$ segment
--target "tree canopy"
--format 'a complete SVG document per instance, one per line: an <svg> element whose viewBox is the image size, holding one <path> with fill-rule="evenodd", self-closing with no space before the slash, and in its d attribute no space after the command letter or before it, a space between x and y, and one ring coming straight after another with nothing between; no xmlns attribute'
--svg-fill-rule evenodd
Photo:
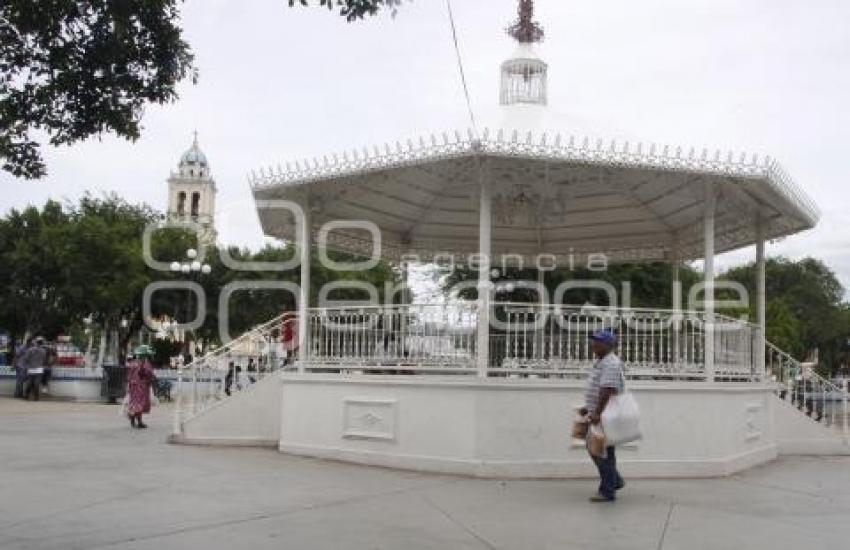
<svg viewBox="0 0 850 550"><path fill-rule="evenodd" d="M86 195L77 204L65 204L49 201L41 208L31 206L21 210L13 210L0 219L0 331L8 331L14 339L38 333L52 339L61 334L77 334L85 319L105 334L119 333L118 350L124 350L143 324L142 301L144 290L151 282L178 280L182 276L152 269L143 260L142 237L146 226L164 219L161 213L143 204L131 204L114 195L99 197ZM243 279L299 282L299 269L280 272L243 272L230 270L221 260L222 249L213 246L208 248L205 260L211 267L211 272L197 279L205 291L207 312L195 338L208 342L217 342L219 338L218 299L226 284ZM237 335L294 307L293 296L278 290L249 289L232 294L228 318L231 335ZM372 282L380 290L386 282L396 284L398 277L392 266L385 263L365 272L341 273L328 270L313 256L311 290L314 297L325 282L342 279ZM162 262L185 261L186 249L198 247L194 235L179 229L160 229L152 235L151 252L155 260ZM160 290L153 295L151 307L154 317L165 316L183 322L194 316L194 300L186 290ZM281 261L292 257L293 249L286 244L257 251L229 249L230 256L240 261ZM335 298L358 299L351 291ZM351 260L343 255L331 254L338 261Z"/></svg>
<svg viewBox="0 0 850 550"><path fill-rule="evenodd" d="M171 103L178 99L177 85L189 76L194 82L198 77L193 54L180 26L179 0L4 0L0 5L0 167L15 176L30 179L43 177L47 172L41 149L40 138L55 146L71 144L107 133L134 141L140 137L142 116L146 105ZM335 10L348 21L356 21L388 9L394 14L402 0L320 0L316 5ZM314 4L305 0L282 0L290 6Z"/></svg>
<svg viewBox="0 0 850 550"><path fill-rule="evenodd" d="M801 359L814 349L819 351L821 364L833 367L837 366L843 354L842 350L850 337L850 307L844 300L845 291L835 275L822 261L812 258L795 261L780 257L768 259L766 263L766 339ZM738 282L747 288L750 297L749 314L751 319L755 319L755 264L732 268L721 278Z"/></svg>
<svg viewBox="0 0 850 550"><path fill-rule="evenodd" d="M39 178L47 172L34 131L45 132L51 145L70 144L108 131L133 141L139 137L142 113L146 104L174 102L177 98L176 84L194 72L192 54L179 25L178 0L53 0L49 2L26 0L6 0L0 4L0 155L4 170L24 178Z"/></svg>
<svg viewBox="0 0 850 550"><path fill-rule="evenodd" d="M394 17L397 12L398 7L402 4L402 0L318 0L318 4L325 7L329 10L333 10L338 7L338 13L350 22L369 16L375 16L383 9L389 9ZM308 0L288 0L290 7L300 4L302 6L308 6L312 3Z"/></svg>

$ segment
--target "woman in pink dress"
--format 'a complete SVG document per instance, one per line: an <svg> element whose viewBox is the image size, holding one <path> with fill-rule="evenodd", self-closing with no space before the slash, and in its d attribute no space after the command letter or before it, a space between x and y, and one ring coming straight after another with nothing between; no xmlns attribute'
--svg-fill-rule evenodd
<svg viewBox="0 0 850 550"><path fill-rule="evenodd" d="M127 413L132 427L142 429L148 426L142 422L142 414L150 413L151 403L151 387L156 378L150 359L153 355L153 350L148 345L141 345L134 350L134 358L127 363L128 373L128 396Z"/></svg>

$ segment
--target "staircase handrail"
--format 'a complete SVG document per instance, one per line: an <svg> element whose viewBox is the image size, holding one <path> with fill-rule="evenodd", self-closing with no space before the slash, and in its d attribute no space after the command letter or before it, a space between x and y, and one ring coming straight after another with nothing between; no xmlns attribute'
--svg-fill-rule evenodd
<svg viewBox="0 0 850 550"><path fill-rule="evenodd" d="M284 322L287 317L295 317L296 313L286 312L262 324L255 326L229 342L186 364L178 368L181 369L196 368L200 362L202 366L210 358L218 356L230 351L239 344L243 342L256 334L260 334L277 324Z"/></svg>
<svg viewBox="0 0 850 550"><path fill-rule="evenodd" d="M776 354L788 364L796 369L801 376L803 369L803 363L795 358L787 352L768 341L764 341L768 350ZM846 393L846 390L833 382L822 376L812 369L809 375L811 379L826 387L831 391L836 391ZM779 379L776 381L779 383L787 382L789 380Z"/></svg>
<svg viewBox="0 0 850 550"><path fill-rule="evenodd" d="M298 317L295 312L286 312L256 326L229 342L186 364L178 366L178 391L174 417L173 433L177 436L182 433L184 392L183 383L185 370L190 368L193 375L196 379L197 371L205 365L211 358L218 357L232 350L238 345L257 335L265 334L271 328L278 324L282 324L288 317ZM197 380L194 380L192 389L193 393L192 404L193 409L198 406L194 394L197 389ZM197 414L198 410L193 410L193 414Z"/></svg>

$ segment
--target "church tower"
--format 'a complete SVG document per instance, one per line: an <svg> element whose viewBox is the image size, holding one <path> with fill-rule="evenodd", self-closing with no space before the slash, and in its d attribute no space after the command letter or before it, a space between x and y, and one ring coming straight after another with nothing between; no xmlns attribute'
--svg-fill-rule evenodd
<svg viewBox="0 0 850 550"><path fill-rule="evenodd" d="M177 172L172 172L168 180L168 221L181 221L199 223L203 228L203 238L209 244L214 244L217 238L214 221L216 186L211 176L209 163L205 155L200 149L198 143L197 131L191 147L181 157Z"/></svg>

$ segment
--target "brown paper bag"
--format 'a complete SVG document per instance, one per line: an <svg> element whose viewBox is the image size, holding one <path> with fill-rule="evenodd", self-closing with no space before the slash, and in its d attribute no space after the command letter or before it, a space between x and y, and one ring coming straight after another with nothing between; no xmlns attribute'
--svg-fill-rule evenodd
<svg viewBox="0 0 850 550"><path fill-rule="evenodd" d="M606 442L604 433L600 425L591 425L589 429L588 444L588 448L591 455L597 457L601 457L605 455Z"/></svg>
<svg viewBox="0 0 850 550"><path fill-rule="evenodd" d="M587 437L589 426L589 422L584 418L578 415L574 420L572 425L571 436L572 438L581 440L585 440Z"/></svg>

